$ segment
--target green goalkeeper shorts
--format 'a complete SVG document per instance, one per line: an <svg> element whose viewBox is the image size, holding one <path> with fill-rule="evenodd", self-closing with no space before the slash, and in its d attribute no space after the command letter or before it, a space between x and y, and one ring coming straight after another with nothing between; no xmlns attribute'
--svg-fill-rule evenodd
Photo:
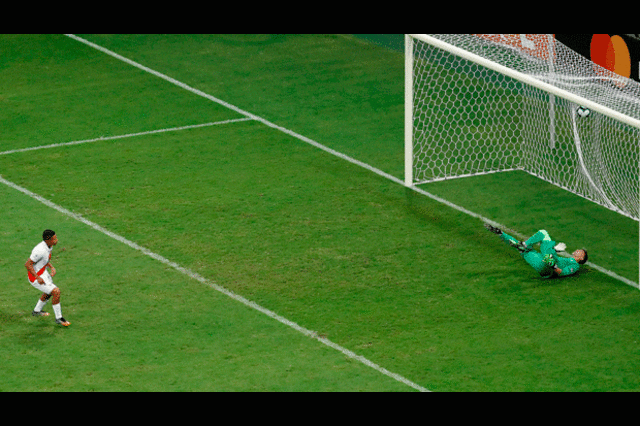
<svg viewBox="0 0 640 426"><path fill-rule="evenodd" d="M533 249L520 254L526 262L544 278L548 278L552 276L553 272L553 268L543 262L543 255L549 253L553 248L556 242L549 240L543 240L539 238L543 241L534 241L533 244L536 242L541 242L541 253ZM502 239L509 244L510 241L518 243L517 239L503 232L501 235ZM514 246L514 243L509 245ZM532 246L528 244L530 248Z"/></svg>

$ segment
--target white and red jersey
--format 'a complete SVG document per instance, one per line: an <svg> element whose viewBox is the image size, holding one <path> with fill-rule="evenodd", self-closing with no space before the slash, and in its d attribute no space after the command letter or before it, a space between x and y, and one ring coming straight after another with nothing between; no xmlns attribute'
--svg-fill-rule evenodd
<svg viewBox="0 0 640 426"><path fill-rule="evenodd" d="M39 277L44 271L45 273L46 266L49 262L51 258L52 247L49 247L44 240L37 245L33 248L30 258L34 263L34 269ZM37 278L29 272L29 280L32 282Z"/></svg>

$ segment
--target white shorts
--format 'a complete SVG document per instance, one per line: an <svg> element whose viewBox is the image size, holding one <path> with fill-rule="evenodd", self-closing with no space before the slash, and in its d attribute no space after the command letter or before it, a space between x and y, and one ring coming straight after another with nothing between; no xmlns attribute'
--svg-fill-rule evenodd
<svg viewBox="0 0 640 426"><path fill-rule="evenodd" d="M30 284L36 289L49 295L50 295L53 290L58 287L53 283L52 277L46 269L40 276L45 282L44 284L40 284L37 279L32 282L29 280Z"/></svg>

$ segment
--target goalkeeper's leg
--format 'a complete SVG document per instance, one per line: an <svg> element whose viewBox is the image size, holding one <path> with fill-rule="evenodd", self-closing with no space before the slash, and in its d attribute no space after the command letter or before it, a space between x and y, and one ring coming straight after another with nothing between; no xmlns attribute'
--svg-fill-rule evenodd
<svg viewBox="0 0 640 426"><path fill-rule="evenodd" d="M563 251L566 247L565 243L557 243L550 237L549 233L545 230L540 230L525 241L526 246L530 247L537 243L540 243L540 250L543 255L548 254L557 255L556 251Z"/></svg>
<svg viewBox="0 0 640 426"><path fill-rule="evenodd" d="M523 242L520 241L499 229L488 224L484 225L489 231L499 235L502 240L519 251L524 260L544 278L552 277L552 268L545 262L542 254L532 249Z"/></svg>
<svg viewBox="0 0 640 426"><path fill-rule="evenodd" d="M544 230L540 230L533 235L528 239L524 243L529 247L530 247L537 243L547 242L548 241L552 241L550 236L548 232L547 231L543 229Z"/></svg>
<svg viewBox="0 0 640 426"><path fill-rule="evenodd" d="M522 254L530 250L525 244L512 236L503 232L502 232L501 236L500 234L501 239L511 246L515 248Z"/></svg>
<svg viewBox="0 0 640 426"><path fill-rule="evenodd" d="M487 223L483 224L487 230L500 236L502 240L511 246L516 248L521 253L528 251L527 247L521 242L515 238L503 232L502 230Z"/></svg>

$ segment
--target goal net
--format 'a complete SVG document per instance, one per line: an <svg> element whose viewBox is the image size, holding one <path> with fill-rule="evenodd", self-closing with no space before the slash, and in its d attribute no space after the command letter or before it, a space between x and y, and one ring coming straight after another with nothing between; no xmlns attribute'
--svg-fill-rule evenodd
<svg viewBox="0 0 640 426"><path fill-rule="evenodd" d="M640 220L640 84L600 67L555 40L552 35L405 35L405 184L409 186L447 179L512 170L522 170L633 219Z"/></svg>

